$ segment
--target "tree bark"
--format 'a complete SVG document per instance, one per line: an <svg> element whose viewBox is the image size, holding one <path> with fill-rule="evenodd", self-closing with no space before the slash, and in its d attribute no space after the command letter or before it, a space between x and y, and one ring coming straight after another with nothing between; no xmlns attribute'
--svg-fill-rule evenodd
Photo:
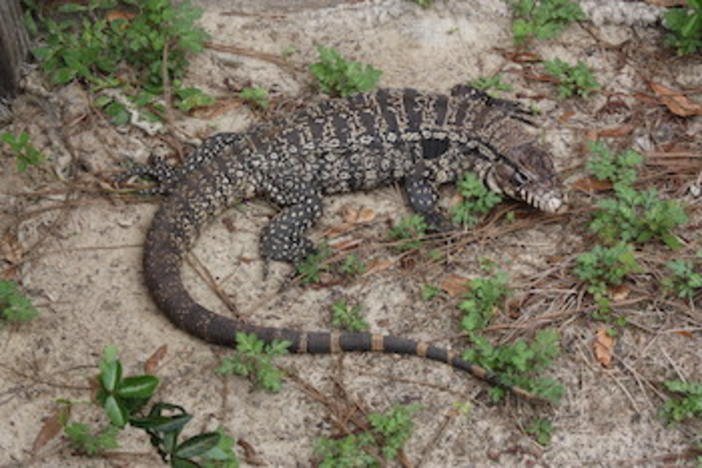
<svg viewBox="0 0 702 468"><path fill-rule="evenodd" d="M0 98L5 97L12 97L16 94L17 90L20 66L24 60L29 47L29 39L22 20L22 11L20 7L19 0L0 0Z"/></svg>

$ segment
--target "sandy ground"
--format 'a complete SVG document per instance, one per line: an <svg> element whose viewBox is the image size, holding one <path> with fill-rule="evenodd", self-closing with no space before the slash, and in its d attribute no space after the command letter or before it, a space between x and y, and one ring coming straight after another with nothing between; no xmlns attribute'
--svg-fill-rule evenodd
<svg viewBox="0 0 702 468"><path fill-rule="evenodd" d="M187 431L191 434L221 426L251 447L256 455L247 457L239 446L244 466L314 467L313 446L317 437L339 434L332 423L334 411L383 411L396 404L421 403L402 466L445 467L512 466L536 467L695 466L691 458L675 457L691 448L696 428L667 429L655 415L661 401L660 382L672 378L701 379L702 317L692 304L647 296L638 289L643 277L631 288L646 299L623 304L619 309L637 325L627 327L617 341L614 367L605 370L593 357L592 342L599 324L583 314L589 303L569 270L575 255L592 245L581 212L592 203L589 194L574 193L572 214L550 218L511 204L527 222L523 229L466 243L444 264L402 262L383 242L389 225L407 213L398 187L329 199L324 217L312 235L317 239L342 222L347 209L371 209L376 218L333 242L352 241L364 245L356 253L370 264L392 260L387 268L351 281L315 289L298 285L276 292L290 267L276 264L270 277L263 283L257 245L258 232L274 211L263 202L253 202L227 212L205 231L193 253L243 316L260 323L312 329L329 329L329 305L346 297L360 304L372 329L462 347L455 297L426 303L418 299L423 284L440 284L448 275L476 276L480 259L491 259L515 279L514 314L501 314L489 335L496 343L531 337L538 328L555 327L560 331L563 351L551 373L567 387L566 395L557 406L534 405L513 398L491 405L483 384L436 363L408 357L361 355L338 357L287 356L277 360L303 380L287 379L280 394L257 392L242 378L216 376L213 371L226 351L198 341L171 326L150 301L141 278L141 246L156 200L99 195L98 191L127 158L144 161L150 153L173 154L184 147L172 131L151 137L137 127L114 128L95 112L85 91L76 84L52 92L51 101L28 95L17 99L12 131L29 131L35 144L52 158L39 169L18 174L8 156L0 157L0 272L18 281L43 314L31 323L0 329L0 466L161 466L160 461L137 431L126 431L121 450L104 459L76 457L61 436L34 450L34 440L60 398L87 402L102 347L115 343L128 373L141 373L145 361L163 344L168 348L156 371L162 382L157 399L179 403L195 416ZM329 0L264 1L200 0L206 10L201 22L216 43L280 57L288 50L287 66L213 46L194 60L187 81L232 104L222 114L180 119L175 125L190 135L205 136L217 131L241 130L260 117L230 96L251 83L265 87L279 105L301 96L310 99L313 82L304 67L317 59L316 44L335 47L344 54L383 70L381 86L447 91L452 85L499 72L516 88L505 95L541 109L539 131L568 184L582 176L583 141L598 130L630 124L634 130L612 141L617 145L651 152L683 146L700 160L700 118L675 118L654 99L644 80L651 79L676 87L699 87L702 67L699 57L679 60L662 47L656 9L641 2L582 2L599 22L571 26L560 39L535 43L528 50L536 57L581 60L591 66L608 91L586 100L558 100L553 86L537 79L539 66L514 60L508 7L498 1L441 1L428 10L404 0L333 1ZM222 313L231 314L199 275L186 269L188 287L199 300ZM523 429L535 417L549 418L556 429L551 445L540 447ZM693 173L669 180L690 207L699 204L684 190L697 176ZM73 409L73 420L104 424L98 411L79 405ZM689 246L699 246L699 235L691 228L680 233ZM307 385L334 403L331 408L314 399ZM455 411L455 403L470 403L467 415Z"/></svg>

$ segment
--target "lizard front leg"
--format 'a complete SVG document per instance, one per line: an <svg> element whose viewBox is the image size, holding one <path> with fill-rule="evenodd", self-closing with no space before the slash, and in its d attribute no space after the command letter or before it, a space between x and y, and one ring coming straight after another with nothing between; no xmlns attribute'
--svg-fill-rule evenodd
<svg viewBox="0 0 702 468"><path fill-rule="evenodd" d="M413 210L422 216L431 229L437 232L445 232L453 230L454 226L450 222L438 209L437 205L439 198L435 182L431 176L431 171L426 167L424 163L420 163L415 168L404 180L404 190L408 203Z"/></svg>

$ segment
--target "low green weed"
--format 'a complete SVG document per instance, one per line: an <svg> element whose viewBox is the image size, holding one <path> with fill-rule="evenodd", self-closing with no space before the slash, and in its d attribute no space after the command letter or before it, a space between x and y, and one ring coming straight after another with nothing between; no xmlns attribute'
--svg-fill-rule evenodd
<svg viewBox="0 0 702 468"><path fill-rule="evenodd" d="M695 53L698 49L702 49L702 0L687 0L687 7L683 6L682 7L670 8L664 13L664 26L672 32L665 39L666 44L673 47L677 50L678 55L686 55Z"/></svg>
<svg viewBox="0 0 702 468"><path fill-rule="evenodd" d="M191 5L190 1L174 2L170 0L90 0L86 2L64 3L56 9L59 13L72 15L60 22L43 16L35 0L24 0L32 28L38 31L40 27L46 31L43 45L32 50L45 73L56 85L65 84L76 79L84 80L95 94L106 88L119 88L138 106L149 106L148 118L158 118L164 107L155 100L164 93L164 74L167 74L176 106L185 112L196 106L209 104L214 101L196 88L184 88L181 81L187 68L190 56L203 50L207 36L203 29L194 24L203 11ZM112 122L126 122L124 104L103 95L97 106L105 109ZM119 10L123 15L108 15ZM124 72L119 72L125 65L130 68Z"/></svg>
<svg viewBox="0 0 702 468"><path fill-rule="evenodd" d="M557 80L557 89L561 98L567 98L576 95L585 98L593 91L601 88L592 71L585 63L580 61L574 66L557 58L553 60L548 60L544 62L544 67L546 72Z"/></svg>
<svg viewBox="0 0 702 468"><path fill-rule="evenodd" d="M574 272L579 278L587 284L587 291L592 294L598 307L599 316L604 318L611 310L609 296L609 287L620 285L629 274L639 272L640 268L634 255L633 246L626 244L619 244L612 247L605 247L597 244L591 251L584 253L577 257Z"/></svg>
<svg viewBox="0 0 702 468"><path fill-rule="evenodd" d="M601 142L592 142L588 147L593 154L587 164L587 169L591 171L598 180L608 180L613 183L614 197L600 200L589 228L596 233L604 243L612 245L621 242L643 243L653 239L660 239L669 247L675 249L682 245L680 241L671 231L687 221L687 216L681 204L675 200L662 201L656 189L640 191L631 186L637 179L636 168L640 166L643 159L639 153L629 150L616 154Z"/></svg>
<svg viewBox="0 0 702 468"><path fill-rule="evenodd" d="M332 256L332 249L325 243L321 243L315 252L307 256L302 263L296 265L297 272L301 277L302 284L319 283L321 280L321 273L325 272L330 270L330 266L325 263Z"/></svg>
<svg viewBox="0 0 702 468"><path fill-rule="evenodd" d="M367 64L347 60L341 56L337 50L333 48L320 47L318 49L320 60L310 66L310 71L318 81L322 91L329 95L344 97L357 92L366 92L374 88L382 72Z"/></svg>
<svg viewBox="0 0 702 468"><path fill-rule="evenodd" d="M671 232L677 227L686 222L688 218L681 204L676 200L661 200L656 189L651 189L639 191L627 185L617 183L614 188L615 197L601 200L596 205L598 210L594 212L590 228L594 232L607 244L613 244L619 242L626 242L643 243L653 239L659 239L672 249L680 248L683 243Z"/></svg>
<svg viewBox="0 0 702 468"><path fill-rule="evenodd" d="M660 415L670 424L680 423L685 420L693 418L702 418L702 383L696 382L670 381L665 381L664 385L668 391L677 394L680 398L671 399L666 401L660 411Z"/></svg>
<svg viewBox="0 0 702 468"><path fill-rule="evenodd" d="M424 8L428 8L432 5L432 1L434 0L414 0L414 2Z"/></svg>
<svg viewBox="0 0 702 468"><path fill-rule="evenodd" d="M620 184L631 185L637 180L637 169L643 162L643 156L639 153L633 150L627 150L615 154L607 145L600 141L594 141L586 143L588 150L592 155L586 163L586 169L592 173L597 180L604 181L609 181L613 184Z"/></svg>
<svg viewBox="0 0 702 468"><path fill-rule="evenodd" d="M502 91L511 91L513 88L513 86L507 83L502 82L502 76L498 74L491 77L481 77L471 81L471 86L477 89L485 91L491 90Z"/></svg>
<svg viewBox="0 0 702 468"><path fill-rule="evenodd" d="M0 280L0 319L9 322L24 322L29 321L38 316L40 314L33 305L31 301L22 294L15 282L4 280ZM0 320L0 325L3 323Z"/></svg>
<svg viewBox="0 0 702 468"><path fill-rule="evenodd" d="M472 173L466 173L457 185L458 191L462 197L462 201L451 208L452 220L455 224L460 224L468 228L474 227L479 221L478 217L486 214L497 204L502 200L500 195L488 189L478 177Z"/></svg>
<svg viewBox="0 0 702 468"><path fill-rule="evenodd" d="M463 352L462 358L502 376L502 383L509 386L517 386L549 400L557 400L565 390L556 380L537 377L543 370L552 364L554 358L559 354L558 335L553 331L539 331L530 345L522 339L511 344L500 346L493 346L488 339L476 332L486 327L495 315L495 311L510 293L508 276L503 272L497 272L489 277L472 279L469 284L470 289L457 306L463 313L461 327L468 332L468 337L472 344L471 348ZM505 391L497 386L490 389L490 396L497 401L505 395Z"/></svg>
<svg viewBox="0 0 702 468"><path fill-rule="evenodd" d="M515 44L521 44L533 37L540 39L550 39L557 36L572 22L586 19L586 15L576 2L569 0L512 0L512 6L516 18L512 26L514 40Z"/></svg>
<svg viewBox="0 0 702 468"><path fill-rule="evenodd" d="M271 393L279 391L282 386L282 379L283 373L271 362L274 357L287 354L290 343L286 341L275 341L271 344L266 344L253 334L249 334L238 332L236 336L237 347L234 355L223 358L216 372L222 375L233 374L244 376L252 380L255 385Z"/></svg>
<svg viewBox="0 0 702 468"><path fill-rule="evenodd" d="M238 95L244 100L252 102L256 106L262 109L267 109L269 105L268 96L268 92L263 88L259 86L252 87L247 87L243 89Z"/></svg>
<svg viewBox="0 0 702 468"><path fill-rule="evenodd" d="M366 266L357 256L353 254L348 254L343 260L337 267L339 272L345 275L350 276L361 274L366 270Z"/></svg>
<svg viewBox="0 0 702 468"><path fill-rule="evenodd" d="M409 438L413 427L412 414L420 409L420 405L410 405L406 406L396 406L384 413L372 413L368 415L368 420L371 426L371 430L349 435L338 439L322 437L317 442L314 454L323 460L318 466L322 468L378 468L386 465L381 463L395 459L401 449ZM382 456L382 461L372 455L367 450L372 447L376 448Z"/></svg>
<svg viewBox="0 0 702 468"><path fill-rule="evenodd" d="M550 378L536 377L551 365L560 352L558 333L554 330L541 330L536 333L533 341L529 343L520 339L510 344L498 346L492 345L486 337L473 332L468 336L473 345L462 354L463 359L478 365L501 376L503 384L510 386L517 386L550 401L558 401L564 392L564 388L557 380ZM497 401L505 396L506 390L499 387L492 387L489 392L493 400Z"/></svg>
<svg viewBox="0 0 702 468"><path fill-rule="evenodd" d="M142 417L143 411L154 393L160 381L155 376L146 375L123 377L121 363L117 358L117 349L113 346L108 346L104 350L99 366L97 401L103 408L111 424L105 429L95 430L82 423L68 421L68 411L60 412L60 419L70 443L80 452L86 455L98 455L107 450L118 448L119 444L117 438L121 430L127 425L144 430L149 435L152 446L157 450L163 461L176 468L205 466L209 467L232 468L238 467L239 461L232 449L234 441L222 431L203 433L179 442L180 435L184 427L193 417L181 407L170 403L158 402L152 405L147 415Z"/></svg>
<svg viewBox="0 0 702 468"><path fill-rule="evenodd" d="M394 240L403 240L400 244L394 247L396 250L403 251L418 249L422 243L422 238L427 236L428 226L425 220L421 215L414 214L403 218L389 231L388 237Z"/></svg>
<svg viewBox="0 0 702 468"><path fill-rule="evenodd" d="M698 273L694 271L695 265L691 262L686 261L679 259L675 259L666 263L666 267L672 272L672 276L664 278L662 282L664 288L672 292L678 297L682 299L692 299L696 293L702 286L702 274Z"/></svg>
<svg viewBox="0 0 702 468"><path fill-rule="evenodd" d="M543 446L548 446L551 442L552 436L554 431L553 426L551 422L545 419L541 418L537 418L528 425L525 430L528 434L532 435L537 442L538 443Z"/></svg>
<svg viewBox="0 0 702 468"><path fill-rule="evenodd" d="M486 327L490 322L495 313L495 309L501 305L510 292L507 286L509 283L509 279L505 272L498 272L491 276L484 278L475 278L469 282L470 290L466 293L464 297L457 307L463 314L461 322L461 327L468 332L474 332Z"/></svg>
<svg viewBox="0 0 702 468"><path fill-rule="evenodd" d="M8 145L10 152L16 159L16 167L19 172L25 172L28 167L40 164L47 159L39 150L34 147L30 141L29 133L22 132L18 135L10 132L3 132L0 136L0 141Z"/></svg>
<svg viewBox="0 0 702 468"><path fill-rule="evenodd" d="M119 448L119 443L117 439L121 429L117 426L111 425L101 430L93 430L87 425L82 423L75 422L65 425L64 432L68 438L71 445L80 453L90 456L98 455L106 451Z"/></svg>
<svg viewBox="0 0 702 468"><path fill-rule="evenodd" d="M431 301L432 299L441 295L443 291L439 287L428 284L425 284L422 288L420 295L421 299L426 302Z"/></svg>
<svg viewBox="0 0 702 468"><path fill-rule="evenodd" d="M350 331L351 332L359 332L369 329L369 325L363 318L360 313L361 307L358 305L351 306L343 299L332 304L332 326Z"/></svg>

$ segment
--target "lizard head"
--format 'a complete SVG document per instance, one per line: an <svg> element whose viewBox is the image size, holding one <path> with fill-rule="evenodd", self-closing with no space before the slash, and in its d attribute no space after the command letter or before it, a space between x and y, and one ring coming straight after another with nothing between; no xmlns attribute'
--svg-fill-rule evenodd
<svg viewBox="0 0 702 468"><path fill-rule="evenodd" d="M540 210L551 213L559 212L563 210L567 202L563 187L557 176L550 154L545 151L532 142L516 146L507 151L506 158L500 158L486 175L486 183L493 190L524 202Z"/></svg>

